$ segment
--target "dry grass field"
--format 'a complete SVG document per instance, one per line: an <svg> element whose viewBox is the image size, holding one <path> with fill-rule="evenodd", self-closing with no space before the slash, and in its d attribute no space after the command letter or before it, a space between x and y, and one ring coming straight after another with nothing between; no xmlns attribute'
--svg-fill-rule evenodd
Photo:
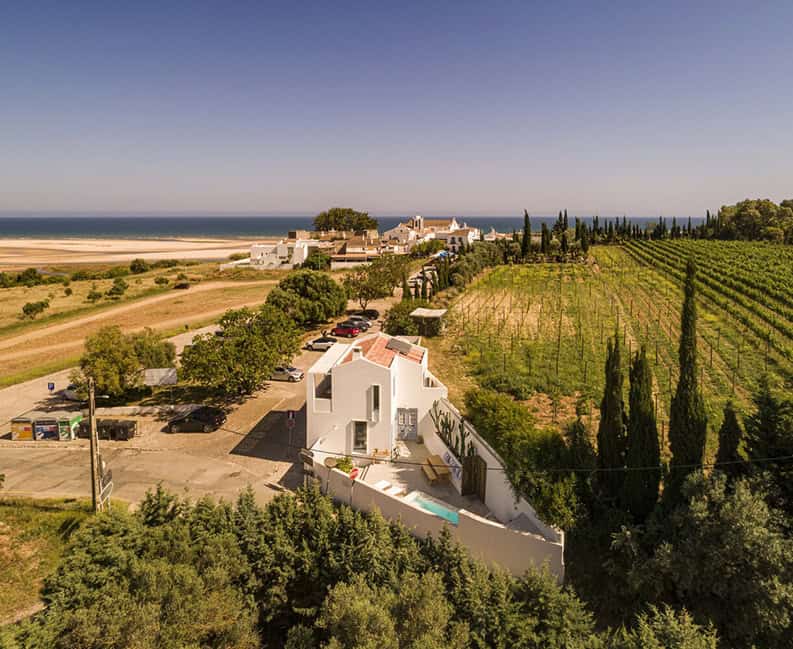
<svg viewBox="0 0 793 649"><path fill-rule="evenodd" d="M258 282L218 283L212 282L183 291L175 291L108 309L96 314L68 320L48 328L20 334L0 340L0 382L8 384L16 376L29 378L36 375L37 367L45 372L69 366L82 352L84 339L104 326L119 325L126 331L136 331L148 326L163 333L190 327L199 326L218 318L228 309L261 304L275 283L272 279Z"/></svg>
<svg viewBox="0 0 793 649"><path fill-rule="evenodd" d="M157 270L124 277L129 287L120 299L114 300L104 297L96 303L87 302L86 296L93 290L105 293L114 281L109 279L70 281L71 295L65 295L66 286L60 283L29 287L0 289L0 385L7 385L73 365L82 352L84 339L106 325L117 325L126 331L137 331L147 326L167 334L213 322L229 309L261 304L284 272L235 271L219 272L217 263L204 263ZM26 302L50 299L50 309L34 320L20 318L22 307ZM190 288L182 290L172 288L181 273L188 277ZM95 271L108 267L59 267L60 272L72 273L79 269ZM170 283L163 288L154 281L158 277L167 277Z"/></svg>

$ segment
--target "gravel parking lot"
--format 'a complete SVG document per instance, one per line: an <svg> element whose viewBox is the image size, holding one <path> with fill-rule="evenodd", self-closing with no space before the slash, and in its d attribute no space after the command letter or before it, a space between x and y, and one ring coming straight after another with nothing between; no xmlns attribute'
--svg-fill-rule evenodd
<svg viewBox="0 0 793 649"><path fill-rule="evenodd" d="M305 440L305 386L301 383L269 382L265 388L231 409L222 428L211 433L165 433L164 429L167 418L153 414L122 416L138 420L138 435L129 441L99 441L100 453L113 473L113 498L135 503L159 483L173 492L196 498L209 494L217 498L233 499L249 485L263 503L281 491L296 488L303 480L298 454ZM56 398L47 394L47 381L55 381L59 389L68 383L68 370L57 374L0 390L0 473L6 474L3 495L22 495L36 497L91 497L88 440L80 439L68 442L42 442L12 441L7 434L9 418L27 410L60 406ZM304 350L291 362L306 371L322 353ZM198 333L215 329L207 327L197 332L187 332L173 338L179 352ZM371 304L383 313L396 297ZM294 426L290 428L286 419L289 409L296 413ZM372 327L371 332L381 329L379 321Z"/></svg>
<svg viewBox="0 0 793 649"><path fill-rule="evenodd" d="M159 483L172 491L195 498L209 493L219 498L232 499L250 484L260 501L266 501L281 490L296 488L303 480L297 452L305 439L304 383L270 382L267 387L230 411L224 427L212 433L164 433L165 419L153 415L126 417L138 420L138 435L130 441L100 441L100 453L113 472L113 497L134 503L140 500L148 490ZM28 442L12 441L6 437L0 440L0 472L6 475L4 495L55 496L90 496L88 440L80 439L69 442ZM294 359L294 365L306 370L321 353L305 351ZM295 425L291 429L287 423L288 410L296 411Z"/></svg>

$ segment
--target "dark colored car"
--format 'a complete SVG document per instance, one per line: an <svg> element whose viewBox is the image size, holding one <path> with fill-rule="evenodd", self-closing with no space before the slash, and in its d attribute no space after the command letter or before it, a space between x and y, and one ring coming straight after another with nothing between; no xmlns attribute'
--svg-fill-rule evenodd
<svg viewBox="0 0 793 649"><path fill-rule="evenodd" d="M97 431L97 437L101 440L126 441L136 436L137 430L137 421L133 420L101 419L97 419L96 423ZM89 438L89 424L87 419L83 419L79 425L77 436L81 438Z"/></svg>
<svg viewBox="0 0 793 649"><path fill-rule="evenodd" d="M360 315L350 315L346 322L355 324L360 328L365 331L369 329L373 325L370 321L364 317Z"/></svg>
<svg viewBox="0 0 793 649"><path fill-rule="evenodd" d="M226 416L223 411L217 408L209 406L202 406L185 415L170 420L167 426L168 433L185 432L203 432L208 433L216 430L226 422Z"/></svg>
<svg viewBox="0 0 793 649"><path fill-rule="evenodd" d="M331 330L331 334L335 336L351 338L356 336L360 333L361 329L353 323L347 322L340 323Z"/></svg>
<svg viewBox="0 0 793 649"><path fill-rule="evenodd" d="M365 318L371 322L378 320L380 316L380 312L375 309L367 309L362 311L360 315L361 315Z"/></svg>

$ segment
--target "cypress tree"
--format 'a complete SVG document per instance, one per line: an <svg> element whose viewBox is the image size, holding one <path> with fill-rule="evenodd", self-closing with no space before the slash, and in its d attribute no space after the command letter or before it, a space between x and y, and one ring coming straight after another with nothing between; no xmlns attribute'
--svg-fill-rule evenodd
<svg viewBox="0 0 793 649"><path fill-rule="evenodd" d="M541 226L541 252L544 256L548 251L548 230L547 225L543 222Z"/></svg>
<svg viewBox="0 0 793 649"><path fill-rule="evenodd" d="M521 256L524 260L528 257L530 250L530 219L527 210L524 210L524 220L523 233L521 243Z"/></svg>
<svg viewBox="0 0 793 649"><path fill-rule="evenodd" d="M586 225L583 225L581 229L581 236L580 241L581 245L581 249L584 255L586 256L588 252L590 246L588 229Z"/></svg>
<svg viewBox="0 0 793 649"><path fill-rule="evenodd" d="M425 273L422 269L421 280L420 297L422 300L426 300L428 296L427 293L427 278Z"/></svg>
<svg viewBox="0 0 793 649"><path fill-rule="evenodd" d="M767 499L771 505L786 512L788 520L787 525L793 529L793 465L788 458L793 455L793 398L776 392L772 387L767 376L762 376L758 390L753 397L755 411L745 419L746 433L746 452L749 459L757 462L751 466L754 473L765 474L772 486Z"/></svg>
<svg viewBox="0 0 793 649"><path fill-rule="evenodd" d="M561 241L561 250L563 254L567 254L569 248L567 236L567 232L565 230L562 234Z"/></svg>
<svg viewBox="0 0 793 649"><path fill-rule="evenodd" d="M719 442L716 458L717 468L731 479L741 476L744 472L745 466L740 463L743 459L740 454L739 447L743 434L732 400L728 401L724 407L723 422L719 430L718 438Z"/></svg>
<svg viewBox="0 0 793 649"><path fill-rule="evenodd" d="M605 369L605 387L600 409L600 419L597 438L598 444L598 469L603 470L598 475L598 482L605 497L614 500L620 497L624 473L616 469L624 468L626 434L625 429L625 417L623 397L623 378L620 355L619 338L617 333L612 344L611 338L608 342Z"/></svg>
<svg viewBox="0 0 793 649"><path fill-rule="evenodd" d="M680 372L676 390L671 403L669 430L669 442L672 453L671 464L671 471L666 489L673 503L679 496L681 486L687 476L703 461L706 438L707 421L701 389L698 383L696 337L696 324L697 316L695 300L695 287L696 267L692 259L687 262L684 290L685 295L682 310L679 350L679 362Z"/></svg>
<svg viewBox="0 0 793 649"><path fill-rule="evenodd" d="M402 281L402 299L405 301L411 300L412 298L409 285L408 286L407 278L405 274L403 274Z"/></svg>
<svg viewBox="0 0 793 649"><path fill-rule="evenodd" d="M568 228L568 216L566 208L564 211L562 223L562 228L565 232Z"/></svg>
<svg viewBox="0 0 793 649"><path fill-rule="evenodd" d="M660 448L652 395L652 380L651 371L647 361L645 345L634 357L630 370L629 413L626 446L626 464L629 469L644 468L626 472L623 488L623 504L638 522L645 520L655 507L657 501L661 476L660 467ZM645 467L655 467L659 470L646 470Z"/></svg>

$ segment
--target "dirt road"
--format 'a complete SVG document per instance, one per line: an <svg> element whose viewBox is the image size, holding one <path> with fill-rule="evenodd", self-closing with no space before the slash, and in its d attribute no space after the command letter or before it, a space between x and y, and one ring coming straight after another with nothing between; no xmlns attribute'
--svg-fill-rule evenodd
<svg viewBox="0 0 793 649"><path fill-rule="evenodd" d="M174 290L158 295L128 302L116 307L106 309L94 314L77 318L0 340L0 351L11 348L43 338L52 336L61 332L78 327L83 327L88 324L142 308L181 298L188 294L192 296L198 293L226 288L237 287L244 285L272 286L278 283L274 280L264 280L251 282L228 281L222 282L209 282L193 286L185 291Z"/></svg>

